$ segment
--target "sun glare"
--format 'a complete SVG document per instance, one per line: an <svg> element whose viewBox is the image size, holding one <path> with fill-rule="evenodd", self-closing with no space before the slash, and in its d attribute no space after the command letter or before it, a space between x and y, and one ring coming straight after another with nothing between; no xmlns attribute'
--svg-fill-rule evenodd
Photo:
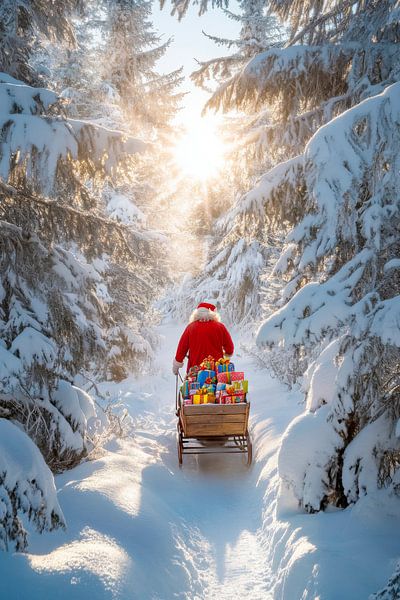
<svg viewBox="0 0 400 600"><path fill-rule="evenodd" d="M224 164L226 148L217 131L217 120L210 117L198 118L195 122L187 124L185 134L179 139L174 149L175 161L182 175L183 175L203 181L215 176Z"/></svg>

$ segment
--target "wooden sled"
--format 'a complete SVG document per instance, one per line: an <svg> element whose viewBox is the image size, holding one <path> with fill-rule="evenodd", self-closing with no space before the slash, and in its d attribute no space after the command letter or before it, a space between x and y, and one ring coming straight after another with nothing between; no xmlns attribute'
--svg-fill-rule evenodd
<svg viewBox="0 0 400 600"><path fill-rule="evenodd" d="M176 412L178 419L177 429L178 433L177 448L179 465L182 465L184 454L238 453L247 453L247 466L252 463L252 445L248 429L248 424L250 408L250 403L246 401L241 403L227 404L184 405L182 397L178 387L178 377L177 375L176 388Z"/></svg>

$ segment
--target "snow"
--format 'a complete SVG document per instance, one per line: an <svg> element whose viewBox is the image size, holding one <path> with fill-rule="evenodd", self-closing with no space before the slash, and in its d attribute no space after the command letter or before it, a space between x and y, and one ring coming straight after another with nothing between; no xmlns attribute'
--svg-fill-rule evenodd
<svg viewBox="0 0 400 600"><path fill-rule="evenodd" d="M0 419L0 525L2 532L2 540L0 548L5 549L3 545L9 536L8 531L13 531L19 545L24 545L24 530L19 518L24 513L35 522L39 530L54 528L56 518L62 523L64 519L58 501L53 477L38 448L28 436L9 420Z"/></svg>
<svg viewBox="0 0 400 600"><path fill-rule="evenodd" d="M381 339L383 343L391 344L400 348L400 296L395 296L394 298L381 302L373 319L371 329L371 333Z"/></svg>
<svg viewBox="0 0 400 600"><path fill-rule="evenodd" d="M123 193L114 192L111 197L107 205L107 209L109 213L110 217L127 224L132 224L136 222L144 223L146 219L144 214L135 204L133 200Z"/></svg>
<svg viewBox="0 0 400 600"><path fill-rule="evenodd" d="M120 160L132 154L144 152L150 146L143 141L126 135L119 131L112 130L89 121L46 116L45 111L57 102L57 94L44 88L33 88L0 72L0 125L2 132L0 143L0 177L4 182L8 181L12 169L22 164L30 177L34 177L42 187L44 192L48 194L52 191L56 176L57 166L61 160L79 159L87 162L96 169L110 174L114 172Z"/></svg>
<svg viewBox="0 0 400 600"><path fill-rule="evenodd" d="M45 88L36 88L22 84L20 81L14 80L15 83L5 81L5 73L0 73L0 104L2 112L11 113L16 113L35 114L42 111L42 107L46 110L52 105L57 102L57 94Z"/></svg>
<svg viewBox="0 0 400 600"><path fill-rule="evenodd" d="M342 338L338 338L333 341L323 350L319 356L318 361L312 363L306 373L304 379L304 387L307 392L307 409L311 412L315 412L322 404L331 404L334 397L335 387L334 383L337 375L337 369L336 358L339 353ZM307 380L309 380L309 384L307 386Z"/></svg>
<svg viewBox="0 0 400 600"><path fill-rule="evenodd" d="M59 380L56 390L52 394L52 399L57 407L64 416L67 417L73 428L78 430L83 437L88 427L88 420L93 419L97 417L95 406L91 397L84 391L72 385L67 381Z"/></svg>
<svg viewBox="0 0 400 600"><path fill-rule="evenodd" d="M273 343L298 344L307 342L312 344L324 337L331 330L346 322L350 316L363 312L363 301L352 306L352 296L354 287L362 276L371 252L366 249L359 253L327 281L323 283L311 282L303 286L284 307L272 314L261 326L257 335L257 342L261 345Z"/></svg>
<svg viewBox="0 0 400 600"><path fill-rule="evenodd" d="M32 327L26 327L19 335L15 337L11 345L10 351L14 354L19 357L24 368L30 368L32 364L36 363L50 368L54 365L57 355L57 349L55 343L50 339Z"/></svg>
<svg viewBox="0 0 400 600"><path fill-rule="evenodd" d="M248 470L240 456L215 454L201 457L185 457L182 470L177 465L174 405L175 380L170 372L171 358L183 325L168 324L161 327L162 342L153 376L145 375L116 384L102 384L101 391L128 408L133 421L133 436L110 441L102 455L56 477L59 501L67 522L67 530L44 535L32 533L27 554L3 554L0 563L2 594L6 600L51 598L144 600L205 599L235 600L246 596L252 600L285 599L356 600L365 598L384 587L395 567L399 555L398 502L386 497L384 491L363 497L354 507L309 515L299 509L295 497L279 484L278 470L295 470L300 475L306 452L279 452L282 436L291 421L309 429L309 436L324 436L323 419L319 416L329 405L304 417L300 391L288 391L262 370L257 370L241 349L236 352L235 361L248 375L251 388L251 432L255 448L254 465ZM354 449L355 455L364 449Z"/></svg>

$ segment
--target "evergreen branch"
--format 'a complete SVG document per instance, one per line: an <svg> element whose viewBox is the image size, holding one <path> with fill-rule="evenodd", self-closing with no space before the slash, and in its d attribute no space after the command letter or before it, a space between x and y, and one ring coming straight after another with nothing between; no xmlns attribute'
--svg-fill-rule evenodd
<svg viewBox="0 0 400 600"><path fill-rule="evenodd" d="M222 38L208 34L203 30L202 29L202 34L209 39L214 42L218 45L225 45L229 47L227 48L230 48L235 45L239 45L239 41L237 40L233 40Z"/></svg>
<svg viewBox="0 0 400 600"><path fill-rule="evenodd" d="M3 201L0 205L0 213L7 219L7 211L3 208L8 205L7 201L11 199L13 202L24 203L24 209L27 202L37 206L42 207L47 211L51 211L58 216L60 222L65 223L65 217L71 218L75 221L85 222L85 225L89 225L93 231L98 231L98 227L105 227L108 231L112 231L118 235L127 254L136 261L142 257L138 254L136 255L133 251L125 236L127 234L135 237L137 240L148 244L149 240L144 235L137 231L134 231L127 225L93 213L62 204L56 201L52 201L31 195L25 192L18 191L7 184L1 183L1 188L4 195L2 199ZM21 210L21 215L23 214L23 210Z"/></svg>
<svg viewBox="0 0 400 600"><path fill-rule="evenodd" d="M319 26L323 24L330 19L339 13L351 7L359 2L359 0L344 0L343 2L329 12L314 18L298 33L291 38L288 42L285 47L288 47L293 45L304 37L308 33Z"/></svg>

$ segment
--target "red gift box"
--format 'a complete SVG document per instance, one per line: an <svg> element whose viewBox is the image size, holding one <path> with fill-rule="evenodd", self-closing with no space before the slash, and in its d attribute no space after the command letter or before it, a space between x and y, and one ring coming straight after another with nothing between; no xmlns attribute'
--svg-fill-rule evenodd
<svg viewBox="0 0 400 600"><path fill-rule="evenodd" d="M227 384L231 383L231 372L224 372L220 373L217 373L217 380L219 383L223 383Z"/></svg>
<svg viewBox="0 0 400 600"><path fill-rule="evenodd" d="M231 404L245 402L245 392L241 390L231 390L227 393L224 389L222 392L221 390L221 401L218 403L225 404Z"/></svg>
<svg viewBox="0 0 400 600"><path fill-rule="evenodd" d="M239 372L235 371L230 373L231 381L231 382L236 381L240 381L244 380L244 372Z"/></svg>

